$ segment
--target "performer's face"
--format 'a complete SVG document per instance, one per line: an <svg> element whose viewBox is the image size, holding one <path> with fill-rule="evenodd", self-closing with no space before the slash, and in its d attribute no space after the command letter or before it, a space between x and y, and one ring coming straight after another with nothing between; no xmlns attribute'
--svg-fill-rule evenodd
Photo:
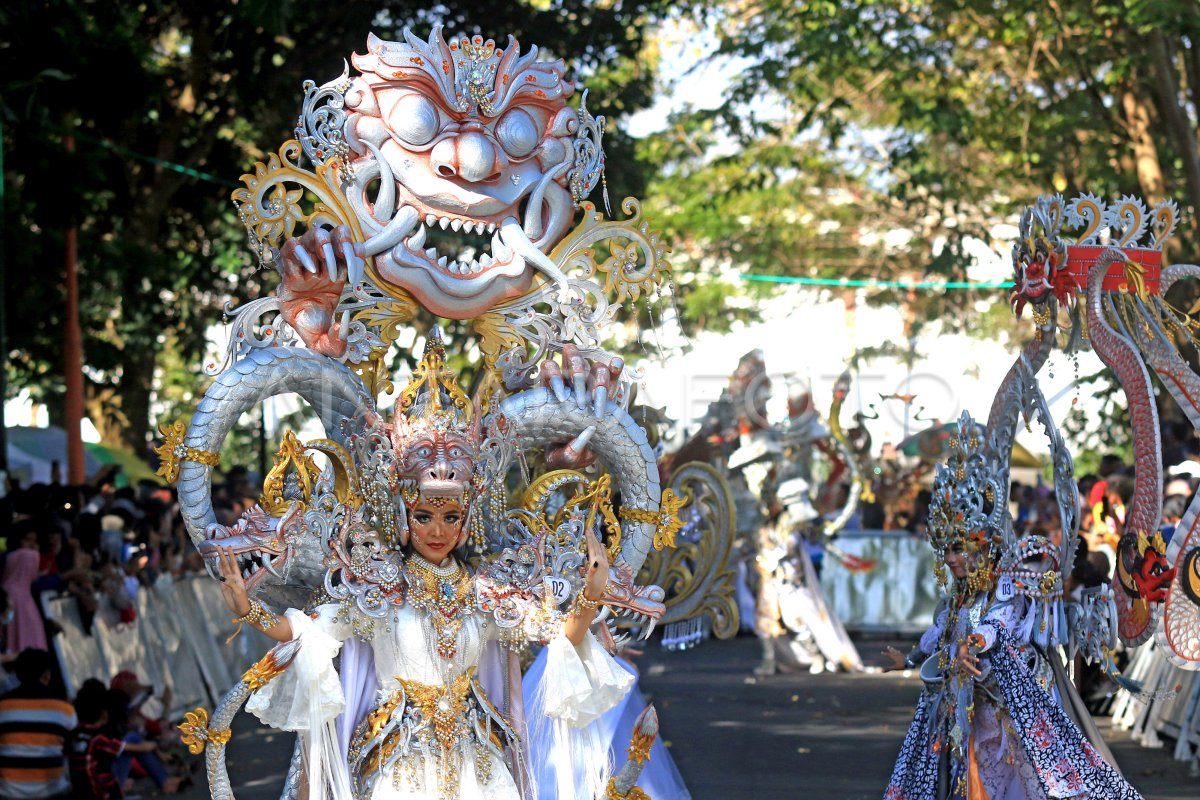
<svg viewBox="0 0 1200 800"><path fill-rule="evenodd" d="M966 577L968 572L967 565L967 561L961 544L953 544L946 551L944 558L944 562L956 579L962 579Z"/></svg>
<svg viewBox="0 0 1200 800"><path fill-rule="evenodd" d="M435 564L440 564L457 545L461 532L464 519L462 508L456 504L437 505L420 503L410 511L409 520L411 537L415 551L429 562Z"/></svg>

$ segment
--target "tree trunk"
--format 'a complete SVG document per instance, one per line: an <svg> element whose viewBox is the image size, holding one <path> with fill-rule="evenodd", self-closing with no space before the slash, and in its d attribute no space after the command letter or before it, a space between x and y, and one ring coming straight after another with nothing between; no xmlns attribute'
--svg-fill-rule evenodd
<svg viewBox="0 0 1200 800"><path fill-rule="evenodd" d="M1154 30L1147 39L1154 66L1156 87L1159 98L1160 117L1165 121L1181 162L1187 184L1188 198L1194 212L1200 209L1200 154L1197 147L1196 136L1185 109L1181 105L1177 79L1167 40L1161 31ZM1192 225L1194 231L1196 223L1193 212Z"/></svg>
<svg viewBox="0 0 1200 800"><path fill-rule="evenodd" d="M1133 164L1143 196L1152 204L1158 202L1164 195L1165 190L1163 174L1151 128L1152 122L1150 108L1133 89L1126 89L1121 98L1127 132L1132 148Z"/></svg>
<svg viewBox="0 0 1200 800"><path fill-rule="evenodd" d="M150 404L157 353L140 354L130 354L123 368L119 389L121 401L121 410L126 419L126 423L120 430L120 444L142 458L146 457L148 434L151 428Z"/></svg>

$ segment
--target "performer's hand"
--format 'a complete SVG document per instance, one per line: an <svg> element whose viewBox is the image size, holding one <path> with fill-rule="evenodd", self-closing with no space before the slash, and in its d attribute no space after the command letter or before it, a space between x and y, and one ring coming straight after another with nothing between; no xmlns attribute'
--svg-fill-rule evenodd
<svg viewBox="0 0 1200 800"><path fill-rule="evenodd" d="M250 603L247 589L242 578L236 557L231 548L219 547L219 565L222 596L229 609L240 618L250 611Z"/></svg>
<svg viewBox="0 0 1200 800"><path fill-rule="evenodd" d="M901 651L894 647L889 646L881 653L889 660L882 668L882 672L886 673L889 672L903 670L908 668L905 656Z"/></svg>
<svg viewBox="0 0 1200 800"><path fill-rule="evenodd" d="M609 563L606 551L591 529L586 533L587 547L587 569L585 585L583 591L586 598L593 601L600 601L605 594L609 576Z"/></svg>
<svg viewBox="0 0 1200 800"><path fill-rule="evenodd" d="M979 668L979 660L978 656L971 654L967 642L961 642L958 647L958 655L956 660L956 664L960 672L972 675L974 677L980 677L982 673Z"/></svg>

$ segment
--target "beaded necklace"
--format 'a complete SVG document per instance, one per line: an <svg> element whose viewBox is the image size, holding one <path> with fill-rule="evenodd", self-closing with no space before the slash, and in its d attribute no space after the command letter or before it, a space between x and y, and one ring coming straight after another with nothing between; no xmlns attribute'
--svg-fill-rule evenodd
<svg viewBox="0 0 1200 800"><path fill-rule="evenodd" d="M407 587L407 600L412 607L428 615L436 634L438 654L444 659L451 660L457 655L458 637L466 617L475 611L474 580L453 558L448 566L436 566L414 553L406 561L404 569Z"/></svg>

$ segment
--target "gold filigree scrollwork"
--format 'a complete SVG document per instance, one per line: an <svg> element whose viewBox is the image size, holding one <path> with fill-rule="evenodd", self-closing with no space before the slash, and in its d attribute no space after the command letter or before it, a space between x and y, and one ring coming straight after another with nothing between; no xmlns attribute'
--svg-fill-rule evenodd
<svg viewBox="0 0 1200 800"><path fill-rule="evenodd" d="M473 413L473 407L469 399L458 384L456 374L447 366L445 350L440 341L435 343L431 341L421 361L414 371L412 379L402 392L396 403L398 411L404 412L410 408L423 388L427 388L431 412L441 409L441 393L445 392L454 406L469 419Z"/></svg>
<svg viewBox="0 0 1200 800"><path fill-rule="evenodd" d="M177 726L181 733L181 741L192 755L199 755L203 753L209 743L219 746L224 746L231 740L231 729L212 730L208 728L208 713L203 707L199 707L193 711L185 713L185 722Z"/></svg>
<svg viewBox="0 0 1200 800"><path fill-rule="evenodd" d="M354 319L362 322L369 327L377 329L381 340L389 345L396 341L400 332L400 328L413 320L417 311L416 301L407 293L390 286L387 294L394 296L396 300L378 302L356 313Z"/></svg>
<svg viewBox="0 0 1200 800"><path fill-rule="evenodd" d="M299 167L302 150L298 140L292 139L285 142L265 163L257 161L253 172L240 177L245 187L234 190L231 197L237 207L239 216L264 263L270 262L285 238L294 235L297 225L335 227L342 225L348 226L355 241L365 240L357 217L341 189L338 174L343 167L340 159L334 158L317 167L315 173ZM308 212L301 206L307 191L317 198ZM367 270L373 273L373 261L368 259Z"/></svg>
<svg viewBox="0 0 1200 800"><path fill-rule="evenodd" d="M156 475L165 479L168 483L175 484L178 480L181 466L184 461L191 461L212 467L219 466L220 458L218 454L185 445L187 427L181 420L170 424L159 424L159 431L165 442L154 450L161 460Z"/></svg>
<svg viewBox="0 0 1200 800"><path fill-rule="evenodd" d="M472 323L472 327L479 336L479 348L488 367L494 367L501 354L517 348L524 351L528 344L502 312L488 312L476 318Z"/></svg>
<svg viewBox="0 0 1200 800"><path fill-rule="evenodd" d="M365 501L358 484L358 474L351 455L341 444L329 439L316 439L308 442L304 447L308 451L321 453L328 458L332 467L334 482L333 492L338 501L344 505L356 509L361 508Z"/></svg>
<svg viewBox="0 0 1200 800"><path fill-rule="evenodd" d="M550 257L566 271L575 265L583 267L586 279L601 273L605 276L604 289L615 305L630 299L636 300L644 292L648 293L664 281L670 270L666 258L671 251L661 241L659 233L650 229L649 224L641 218L641 204L636 198L627 197L620 206L629 217L623 220L605 220L592 203L582 202L583 221L560 242ZM608 242L609 255L601 261L596 260L597 245Z"/></svg>
<svg viewBox="0 0 1200 800"><path fill-rule="evenodd" d="M586 525L591 530L599 517L608 536L606 550L610 562L614 562L621 552L621 534L619 521L613 509L612 500L611 475L603 475L591 482L584 474L571 470L555 470L540 476L530 484L521 502L523 510L538 521L539 526L547 530L555 530L573 509L588 506ZM568 487L575 487L575 494L562 505L552 519L547 516L547 509L551 495Z"/></svg>
<svg viewBox="0 0 1200 800"><path fill-rule="evenodd" d="M274 464L264 480L263 489L259 504L271 516L281 516L292 502L284 497L284 492L286 476L291 470L295 475L302 493L301 506L305 508L310 501L315 484L321 471L305 451L305 447L291 431L285 431L280 447L276 452Z"/></svg>
<svg viewBox="0 0 1200 800"><path fill-rule="evenodd" d="M389 369L386 359L387 350L383 348L372 348L368 357L360 363L351 365L351 369L362 381L367 390L373 397L377 398L382 394L390 394L394 389L394 384L390 378Z"/></svg>
<svg viewBox="0 0 1200 800"><path fill-rule="evenodd" d="M652 523L657 525L652 546L656 550L674 547L676 534L684 525L677 512L689 501L686 496L677 495L671 488L663 491L659 511L627 508L622 508L621 515L623 519L639 523Z"/></svg>
<svg viewBox="0 0 1200 800"><path fill-rule="evenodd" d="M690 499L690 507L685 515L689 526L688 536L673 548L649 552L636 581L640 585L658 584L666 591L666 611L658 624L666 625L706 615L710 619L713 636L723 639L735 636L739 624L739 615L735 598L736 573L730 563L735 527L734 503L731 489L719 473L706 463L690 462L679 467L671 476L669 487L676 494Z"/></svg>

